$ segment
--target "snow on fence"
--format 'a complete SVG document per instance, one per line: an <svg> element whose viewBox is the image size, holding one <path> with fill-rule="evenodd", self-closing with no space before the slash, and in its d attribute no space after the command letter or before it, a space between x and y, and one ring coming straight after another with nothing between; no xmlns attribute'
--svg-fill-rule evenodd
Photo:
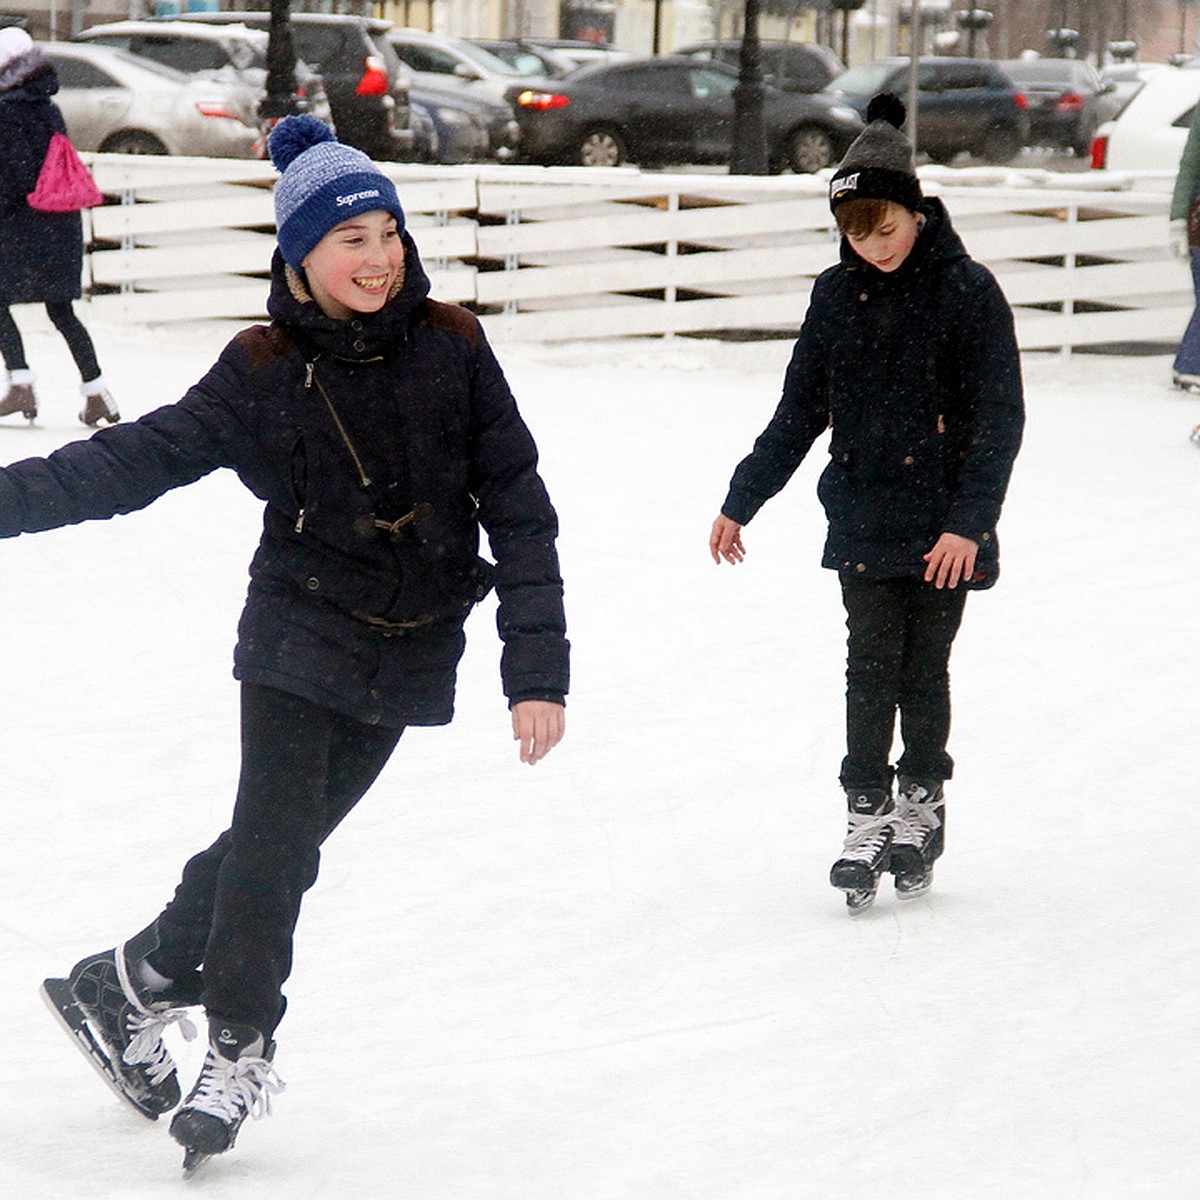
<svg viewBox="0 0 1200 1200"><path fill-rule="evenodd" d="M568 168L390 166L437 297L475 308L493 339L545 341L678 333L753 336L793 333L803 317L814 277L834 260L837 250L822 177L746 178L713 173L680 175ZM994 270L1014 308L1023 349L1064 349L1107 343L1168 343L1178 339L1193 307L1190 274L1166 249L1169 176L929 167L921 170L926 192L943 195L971 253ZM208 318L258 319L264 316L265 280L274 243L269 163L90 154L98 184L113 202L85 214L92 245L85 262L85 284L93 314L106 319L151 323Z"/></svg>

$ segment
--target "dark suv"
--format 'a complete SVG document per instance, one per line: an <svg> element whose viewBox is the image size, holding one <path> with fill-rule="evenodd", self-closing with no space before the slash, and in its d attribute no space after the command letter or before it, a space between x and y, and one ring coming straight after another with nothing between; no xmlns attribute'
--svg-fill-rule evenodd
<svg viewBox="0 0 1200 1200"><path fill-rule="evenodd" d="M413 156L414 140L409 106L407 73L385 36L391 22L360 16L293 12L289 18L297 56L322 75L339 138L379 160L409 159ZM254 28L269 29L270 14L264 11L186 13L173 19L209 23L242 23Z"/></svg>
<svg viewBox="0 0 1200 1200"><path fill-rule="evenodd" d="M845 70L844 65L834 52L826 46L815 43L772 41L759 42L762 70L768 82L781 90L808 93L820 91ZM677 54L705 61L717 61L738 69L740 61L741 41L736 39L696 43L677 50Z"/></svg>
<svg viewBox="0 0 1200 1200"><path fill-rule="evenodd" d="M1029 126L1025 97L999 65L989 60L945 57L920 59L917 78L918 148L936 162L948 162L963 151L992 163L1005 163L1015 157L1027 143ZM825 87L825 93L840 97L864 115L870 100L877 92L891 92L908 102L909 59L893 58L851 68Z"/></svg>
<svg viewBox="0 0 1200 1200"><path fill-rule="evenodd" d="M1102 80L1095 68L1085 60L1043 58L1005 61L1000 65L1026 95L1030 121L1030 139L1032 144L1073 149L1076 157L1088 157L1097 128L1105 122L1115 118L1121 106L1113 84Z"/></svg>

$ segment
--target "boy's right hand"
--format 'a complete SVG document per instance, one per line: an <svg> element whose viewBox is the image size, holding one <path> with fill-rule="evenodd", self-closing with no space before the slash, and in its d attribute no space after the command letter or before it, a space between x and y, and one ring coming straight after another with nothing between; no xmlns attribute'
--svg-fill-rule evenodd
<svg viewBox="0 0 1200 1200"><path fill-rule="evenodd" d="M722 560L734 566L745 558L745 548L741 539L741 526L721 513L713 524L710 536L710 552L715 563L720 564Z"/></svg>

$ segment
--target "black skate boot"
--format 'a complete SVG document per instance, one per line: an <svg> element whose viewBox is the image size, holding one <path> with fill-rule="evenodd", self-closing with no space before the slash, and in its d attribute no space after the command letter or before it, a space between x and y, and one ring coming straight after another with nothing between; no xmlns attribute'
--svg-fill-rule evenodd
<svg viewBox="0 0 1200 1200"><path fill-rule="evenodd" d="M846 788L846 794L849 812L849 824L842 855L831 868L830 879L833 886L846 892L846 905L852 914L863 911L874 901L881 874L887 867L893 832L893 805L889 788Z"/></svg>
<svg viewBox="0 0 1200 1200"><path fill-rule="evenodd" d="M185 1150L183 1167L185 1174L191 1174L208 1158L231 1149L247 1116L258 1119L270 1113L270 1097L286 1087L272 1066L275 1044L252 1027L209 1018L209 1046L199 1079L171 1121L170 1134Z"/></svg>
<svg viewBox="0 0 1200 1200"><path fill-rule="evenodd" d="M895 810L896 826L892 844L889 869L893 873L898 897L904 899L915 897L927 890L932 882L933 864L943 851L945 814L942 782L936 780L901 777L899 781L899 795Z"/></svg>
<svg viewBox="0 0 1200 1200"><path fill-rule="evenodd" d="M200 986L198 975L155 993L140 976L141 964L159 945L155 924L115 948L83 959L72 970L68 979L46 979L41 990L53 1013L113 1090L140 1113L152 1120L178 1106L181 1094L174 1062L161 1037L170 1024L179 1023L184 1037L190 1040L197 1034L184 1008L198 1003Z"/></svg>

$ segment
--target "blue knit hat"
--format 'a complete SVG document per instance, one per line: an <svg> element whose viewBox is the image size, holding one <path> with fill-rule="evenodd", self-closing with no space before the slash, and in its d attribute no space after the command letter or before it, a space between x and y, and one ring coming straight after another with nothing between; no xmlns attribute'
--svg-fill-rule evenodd
<svg viewBox="0 0 1200 1200"><path fill-rule="evenodd" d="M297 271L311 250L333 228L357 214L381 209L395 216L401 234L405 227L405 217L394 185L363 152L338 142L330 128L308 114L285 117L271 132L268 144L272 162L282 175L274 190L278 242L285 261Z"/></svg>

